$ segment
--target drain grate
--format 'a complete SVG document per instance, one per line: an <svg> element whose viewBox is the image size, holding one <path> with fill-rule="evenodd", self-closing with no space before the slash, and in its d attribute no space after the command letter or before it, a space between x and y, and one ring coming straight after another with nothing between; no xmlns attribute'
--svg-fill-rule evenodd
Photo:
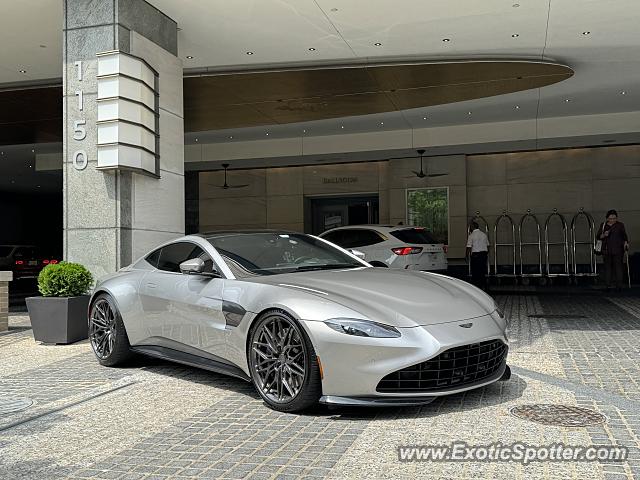
<svg viewBox="0 0 640 480"><path fill-rule="evenodd" d="M0 415L5 414L18 412L26 409L33 405L33 400L25 397L4 397L0 396Z"/></svg>
<svg viewBox="0 0 640 480"><path fill-rule="evenodd" d="M607 420L605 416L593 410L569 405L547 404L530 404L513 407L510 411L512 415L518 418L528 420L545 425L571 427L583 427L604 424Z"/></svg>
<svg viewBox="0 0 640 480"><path fill-rule="evenodd" d="M530 314L527 318L532 318L555 319L583 319L588 318L583 315L571 314Z"/></svg>

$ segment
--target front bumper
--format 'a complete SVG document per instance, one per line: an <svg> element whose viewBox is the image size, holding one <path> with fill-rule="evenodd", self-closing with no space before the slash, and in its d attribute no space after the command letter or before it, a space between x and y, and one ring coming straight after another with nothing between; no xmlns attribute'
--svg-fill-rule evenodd
<svg viewBox="0 0 640 480"><path fill-rule="evenodd" d="M472 383L435 391L404 393L385 393L377 391L378 384L386 375L430 359L451 348L496 339L508 344L503 326L490 315L477 318L435 325L399 328L402 334L401 338L373 338L352 336L337 332L318 321L306 321L302 322L310 336L321 362L323 371L323 395L321 402L329 404L354 405L411 405L428 403L438 397L477 388L498 381L505 372L505 364L491 376ZM470 324L471 328L461 328L461 324Z"/></svg>

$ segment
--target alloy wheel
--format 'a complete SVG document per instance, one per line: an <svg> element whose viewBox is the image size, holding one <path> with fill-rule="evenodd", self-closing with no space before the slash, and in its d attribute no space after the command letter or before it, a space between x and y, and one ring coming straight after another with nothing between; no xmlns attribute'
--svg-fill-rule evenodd
<svg viewBox="0 0 640 480"><path fill-rule="evenodd" d="M91 313L89 325L89 336L92 347L96 355L101 359L105 359L109 357L113 351L115 345L116 333L116 317L115 313L106 299L99 299L93 306Z"/></svg>
<svg viewBox="0 0 640 480"><path fill-rule="evenodd" d="M297 327L291 320L279 315L273 315L264 320L257 328L252 340L250 356L257 386L267 398L276 403L286 403L294 399L300 392L304 384L306 373L307 355L301 334Z"/></svg>

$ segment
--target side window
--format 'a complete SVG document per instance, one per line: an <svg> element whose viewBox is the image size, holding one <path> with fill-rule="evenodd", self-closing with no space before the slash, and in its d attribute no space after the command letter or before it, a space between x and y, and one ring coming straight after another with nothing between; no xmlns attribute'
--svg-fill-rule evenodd
<svg viewBox="0 0 640 480"><path fill-rule="evenodd" d="M358 242L359 240L359 246L367 246L372 245L383 242L384 240L378 233L372 230L366 230L362 229L364 230L360 230L359 235Z"/></svg>
<svg viewBox="0 0 640 480"><path fill-rule="evenodd" d="M179 265L183 262L195 258L202 258L205 262L205 271L209 273L213 271L213 262L209 256L199 247L189 242L180 242L168 245L162 248L157 265L157 269L169 272L180 273ZM156 253L158 251L151 253L150 257ZM147 261L150 261L148 256Z"/></svg>
<svg viewBox="0 0 640 480"><path fill-rule="evenodd" d="M162 249L157 249L146 257L145 260L154 267L158 268L159 257L160 259L160 254Z"/></svg>
<svg viewBox="0 0 640 480"><path fill-rule="evenodd" d="M337 245L342 246L343 246L344 236L344 230L339 230L332 232L325 235L322 238Z"/></svg>
<svg viewBox="0 0 640 480"><path fill-rule="evenodd" d="M382 242L384 239L380 235L375 232L371 230L361 229L355 229L351 230L344 230L344 232L349 232L344 242L343 248L355 248L367 246Z"/></svg>
<svg viewBox="0 0 640 480"><path fill-rule="evenodd" d="M341 244L340 244L343 248L348 249L353 248L359 246L358 230L342 230L343 236L341 240Z"/></svg>

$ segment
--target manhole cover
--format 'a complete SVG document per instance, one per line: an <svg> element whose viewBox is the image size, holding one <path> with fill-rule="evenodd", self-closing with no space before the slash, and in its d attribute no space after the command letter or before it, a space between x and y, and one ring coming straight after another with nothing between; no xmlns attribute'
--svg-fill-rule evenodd
<svg viewBox="0 0 640 480"><path fill-rule="evenodd" d="M530 318L534 318L553 319L583 319L587 318L586 316L573 314L574 315L568 314L532 314L527 316Z"/></svg>
<svg viewBox="0 0 640 480"><path fill-rule="evenodd" d="M547 404L530 404L513 407L510 412L513 416L546 425L570 427L581 427L604 424L607 421L605 416L593 410L569 405Z"/></svg>
<svg viewBox="0 0 640 480"><path fill-rule="evenodd" d="M0 414L5 414L17 412L24 410L30 407L34 403L31 399L23 397L0 397Z"/></svg>

